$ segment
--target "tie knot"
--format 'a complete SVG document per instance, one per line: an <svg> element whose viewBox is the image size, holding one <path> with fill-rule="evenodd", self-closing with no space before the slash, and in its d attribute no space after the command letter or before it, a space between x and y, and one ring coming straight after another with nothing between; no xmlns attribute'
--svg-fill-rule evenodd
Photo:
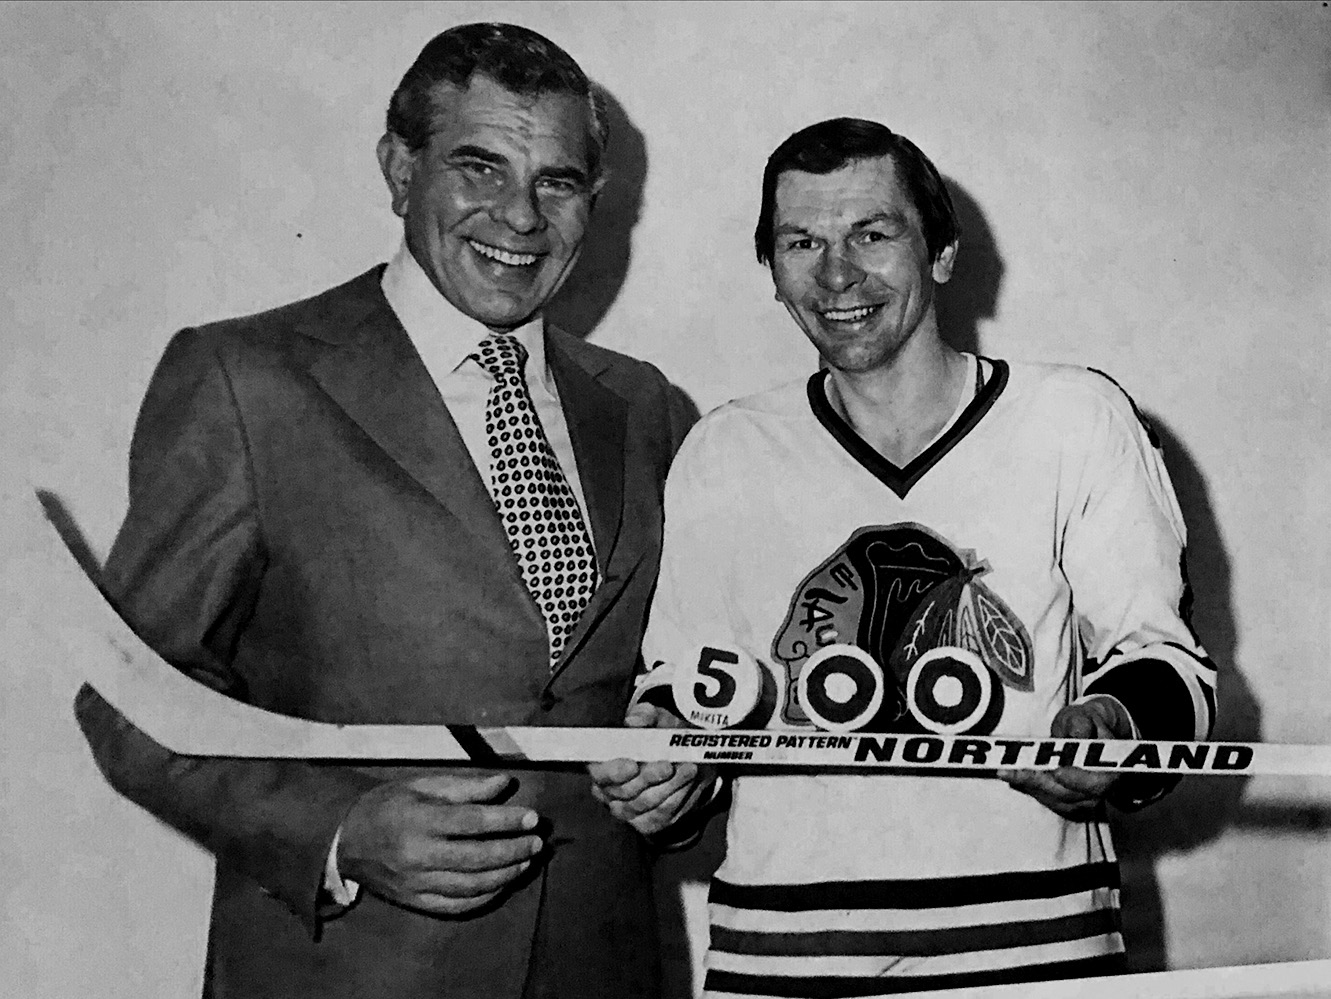
<svg viewBox="0 0 1331 999"><path fill-rule="evenodd" d="M525 347L512 335L502 334L494 334L485 338L472 355L497 381L517 379L521 382L527 354Z"/></svg>

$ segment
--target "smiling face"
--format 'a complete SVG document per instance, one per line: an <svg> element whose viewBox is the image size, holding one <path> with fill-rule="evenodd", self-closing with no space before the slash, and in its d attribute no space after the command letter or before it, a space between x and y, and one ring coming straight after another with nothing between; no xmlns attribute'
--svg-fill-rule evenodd
<svg viewBox="0 0 1331 999"><path fill-rule="evenodd" d="M919 213L898 181L891 157L855 161L826 175L794 170L780 174L775 191L773 274L777 296L829 365L845 372L865 373L888 366L912 338L920 334L937 336L933 286L949 280L957 245L946 246L935 261L930 261Z"/></svg>
<svg viewBox="0 0 1331 999"><path fill-rule="evenodd" d="M521 96L478 74L465 89L442 83L435 89L436 125L426 145L413 152L391 132L379 142L379 159L398 215L403 218L407 247L443 296L460 311L496 331L512 330L534 317L555 293L574 266L596 193L588 161L590 118L586 100L564 92Z"/></svg>

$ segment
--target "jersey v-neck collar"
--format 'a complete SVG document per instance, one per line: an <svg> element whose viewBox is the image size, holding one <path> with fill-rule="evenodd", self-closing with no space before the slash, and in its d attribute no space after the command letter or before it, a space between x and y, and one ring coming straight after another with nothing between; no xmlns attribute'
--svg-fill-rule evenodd
<svg viewBox="0 0 1331 999"><path fill-rule="evenodd" d="M827 397L825 383L828 371L817 371L807 382L807 396L814 416L852 458L891 489L900 499L904 499L911 488L975 427L992 406L1006 386L1010 369L1005 361L976 356L976 364L987 360L992 367L992 373L959 416L933 443L903 467L899 467L885 458L863 439L835 410Z"/></svg>

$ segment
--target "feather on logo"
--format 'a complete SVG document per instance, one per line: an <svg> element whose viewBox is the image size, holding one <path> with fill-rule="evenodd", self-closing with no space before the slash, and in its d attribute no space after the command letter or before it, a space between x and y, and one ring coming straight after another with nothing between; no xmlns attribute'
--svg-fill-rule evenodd
<svg viewBox="0 0 1331 999"><path fill-rule="evenodd" d="M980 579L990 568L970 550L960 550L919 523L860 527L836 552L806 576L793 595L785 619L772 644L772 655L785 671L786 689L781 717L789 725L807 725L812 722L797 694L800 674L810 657L833 644L853 645L869 654L883 671L887 689L882 706L865 730L910 732L963 730L975 734L992 733L1002 714L1005 688L1029 692L1034 686L1032 642L1023 624L1001 598ZM984 669L1001 682L992 684Z"/></svg>

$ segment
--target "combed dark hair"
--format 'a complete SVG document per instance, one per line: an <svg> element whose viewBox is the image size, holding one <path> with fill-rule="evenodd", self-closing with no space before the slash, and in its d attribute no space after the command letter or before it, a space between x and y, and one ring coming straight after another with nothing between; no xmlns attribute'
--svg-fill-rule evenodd
<svg viewBox="0 0 1331 999"><path fill-rule="evenodd" d="M589 162L593 177L598 176L610 129L603 100L575 60L551 40L522 26L500 23L474 23L449 28L428 42L403 77L391 99L387 114L387 129L414 151L426 146L434 127L435 107L432 90L442 82L466 89L474 74L482 74L516 95L533 96L550 93L568 93L587 101L592 124L589 146Z"/></svg>
<svg viewBox="0 0 1331 999"><path fill-rule="evenodd" d="M830 173L856 161L890 156L905 190L921 217L924 236L931 262L936 261L944 248L959 238L960 228L952 202L940 175L928 157L908 139L873 121L851 118L836 118L809 126L793 134L780 144L768 159L763 175L761 205L754 237L757 259L762 264L771 266L774 250L775 191L780 174L793 170L819 174Z"/></svg>

